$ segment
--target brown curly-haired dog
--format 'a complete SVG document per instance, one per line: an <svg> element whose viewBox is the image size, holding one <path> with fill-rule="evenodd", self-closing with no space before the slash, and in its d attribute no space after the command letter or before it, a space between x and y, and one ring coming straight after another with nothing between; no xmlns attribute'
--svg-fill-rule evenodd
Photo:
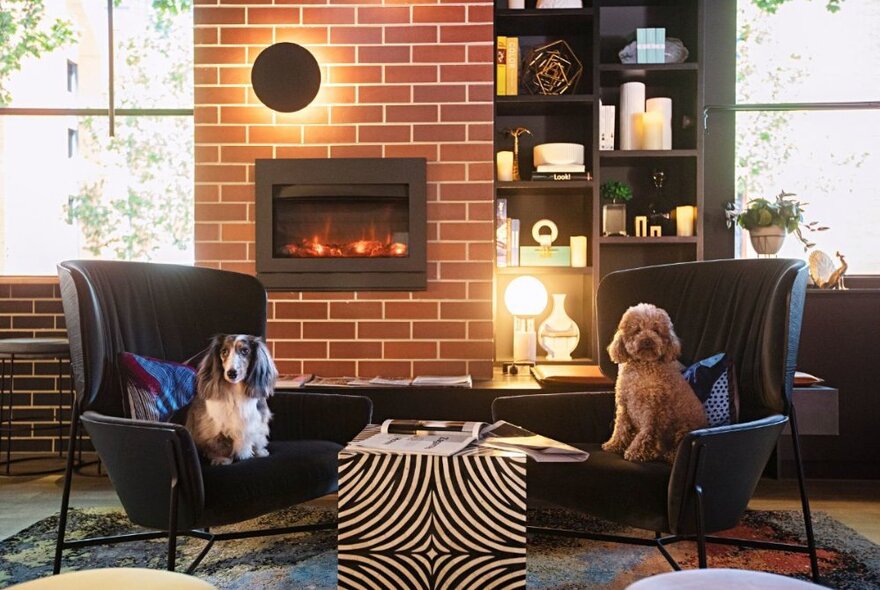
<svg viewBox="0 0 880 590"><path fill-rule="evenodd" d="M601 446L606 451L622 454L627 461L659 461L672 462L678 445L687 432L707 426L707 420L703 406L681 374L681 365L677 360L681 350L681 345L666 311L651 304L641 303L630 308L623 314L616 333L608 349L611 360L620 365L615 388L616 415L612 437Z"/></svg>

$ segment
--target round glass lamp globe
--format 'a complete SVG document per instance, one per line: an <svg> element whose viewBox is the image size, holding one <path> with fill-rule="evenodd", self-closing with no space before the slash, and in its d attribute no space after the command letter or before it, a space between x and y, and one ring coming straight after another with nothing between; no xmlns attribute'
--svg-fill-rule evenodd
<svg viewBox="0 0 880 590"><path fill-rule="evenodd" d="M505 306L512 315L524 317L536 316L544 310L548 302L547 290L539 280L531 276L520 276L511 281L505 290L504 297Z"/></svg>

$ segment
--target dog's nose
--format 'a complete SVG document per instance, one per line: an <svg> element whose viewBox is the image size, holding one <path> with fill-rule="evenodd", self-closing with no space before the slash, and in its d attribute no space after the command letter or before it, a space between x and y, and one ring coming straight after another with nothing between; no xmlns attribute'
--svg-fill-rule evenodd
<svg viewBox="0 0 880 590"><path fill-rule="evenodd" d="M233 369L229 369L226 373L227 377L231 379L232 379L236 378L237 374L237 370Z"/></svg>

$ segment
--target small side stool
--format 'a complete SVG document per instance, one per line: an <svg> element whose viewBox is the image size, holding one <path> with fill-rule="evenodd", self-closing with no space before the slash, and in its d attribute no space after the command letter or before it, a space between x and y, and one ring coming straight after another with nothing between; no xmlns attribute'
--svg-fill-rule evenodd
<svg viewBox="0 0 880 590"><path fill-rule="evenodd" d="M825 587L816 584L781 575L755 571L724 568L708 568L706 569L692 569L665 573L648 577L629 585L626 590L701 590L705 589L720 590L813 590Z"/></svg>
<svg viewBox="0 0 880 590"><path fill-rule="evenodd" d="M31 431L53 428L58 428L58 455L62 455L61 447L64 440L63 420L64 400L61 383L64 376L63 361L70 358L69 343L66 338L9 338L0 340L0 434L6 434L6 459L0 463L5 465L5 474L10 475L11 463L41 458L37 457L11 458L12 434L15 427L13 423L13 408L15 365L16 360L45 360L58 359L58 402L56 419L57 424L30 425ZM59 469L24 473L20 475L35 475L63 470L63 466ZM74 396L71 382L69 393L69 404L72 405ZM4 409L2 401L4 397L9 401Z"/></svg>

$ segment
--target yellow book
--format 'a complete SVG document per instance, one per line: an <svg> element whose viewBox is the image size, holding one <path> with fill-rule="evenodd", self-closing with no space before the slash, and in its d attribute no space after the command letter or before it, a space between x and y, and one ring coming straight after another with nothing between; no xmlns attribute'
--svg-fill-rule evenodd
<svg viewBox="0 0 880 590"><path fill-rule="evenodd" d="M507 66L507 38L504 36L497 36L496 55L496 94L499 96L505 96L507 92L506 70Z"/></svg>
<svg viewBox="0 0 880 590"><path fill-rule="evenodd" d="M518 37L507 37L506 62L506 95L510 96L514 96L518 95L519 63L519 41Z"/></svg>

